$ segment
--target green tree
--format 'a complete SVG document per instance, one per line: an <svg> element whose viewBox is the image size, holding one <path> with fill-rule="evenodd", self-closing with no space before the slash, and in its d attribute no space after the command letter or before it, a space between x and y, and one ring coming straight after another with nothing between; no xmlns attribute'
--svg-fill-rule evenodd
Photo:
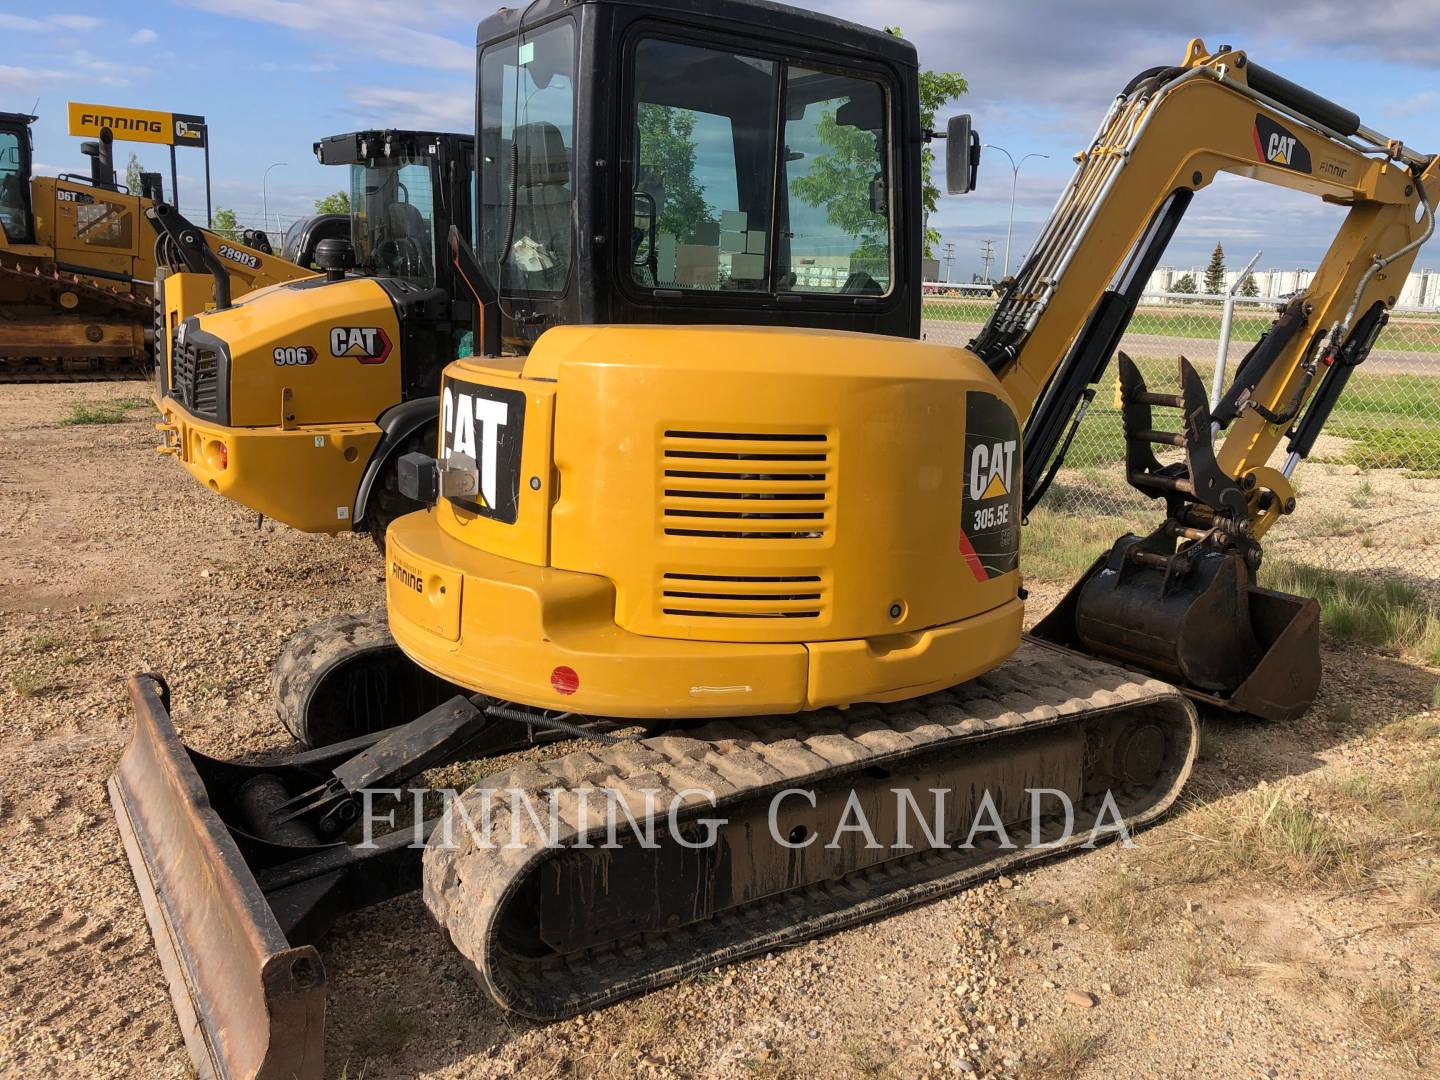
<svg viewBox="0 0 1440 1080"><path fill-rule="evenodd" d="M1170 292L1175 293L1195 295L1197 291L1197 286L1193 274L1187 274L1172 283Z"/></svg>
<svg viewBox="0 0 1440 1080"><path fill-rule="evenodd" d="M1226 293L1226 269L1224 253L1221 243L1217 242L1213 252L1204 278L1205 292L1214 295Z"/></svg>
<svg viewBox="0 0 1440 1080"><path fill-rule="evenodd" d="M132 152L129 157L126 169L126 186L132 194L138 195L141 191L142 185L141 175L143 171L143 167L136 154Z"/></svg>
<svg viewBox="0 0 1440 1080"><path fill-rule="evenodd" d="M241 230L234 210L229 208L216 207L213 213L211 231L233 242L239 242Z"/></svg>
<svg viewBox="0 0 1440 1080"><path fill-rule="evenodd" d="M938 111L952 100L964 94L968 88L967 81L960 72L937 72L926 69L919 74L920 118L922 129L934 130ZM941 191L931 175L936 154L928 144L922 149L922 202L925 215L924 256L934 258L934 249L940 242L940 231L928 225L930 216L937 212ZM899 27L886 27L887 32L898 37L904 36Z"/></svg>
<svg viewBox="0 0 1440 1080"><path fill-rule="evenodd" d="M640 157L637 187L657 198L658 232L675 236L680 243L691 242L697 223L715 218L705 199L703 189L695 175L697 149L694 134L696 115L687 109L650 103L641 103L638 110Z"/></svg>
<svg viewBox="0 0 1440 1080"><path fill-rule="evenodd" d="M1253 273L1247 273L1239 290L1239 295L1245 297L1256 297L1259 293L1258 286L1254 277Z"/></svg>
<svg viewBox="0 0 1440 1080"><path fill-rule="evenodd" d="M315 213L322 214L348 214L351 210L349 195L346 191L340 190L314 201Z"/></svg>

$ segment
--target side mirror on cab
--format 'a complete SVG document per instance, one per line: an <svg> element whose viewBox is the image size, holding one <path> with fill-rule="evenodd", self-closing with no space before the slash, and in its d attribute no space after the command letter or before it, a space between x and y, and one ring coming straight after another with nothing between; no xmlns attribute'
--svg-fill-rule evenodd
<svg viewBox="0 0 1440 1080"><path fill-rule="evenodd" d="M981 152L981 143L978 133L973 129L970 114L961 114L949 118L946 139L946 184L948 193L952 195L967 194L975 189Z"/></svg>

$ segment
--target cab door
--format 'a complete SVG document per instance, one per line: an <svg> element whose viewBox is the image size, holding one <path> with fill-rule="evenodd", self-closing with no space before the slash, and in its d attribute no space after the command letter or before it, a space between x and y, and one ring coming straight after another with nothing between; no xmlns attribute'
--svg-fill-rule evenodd
<svg viewBox="0 0 1440 1080"><path fill-rule="evenodd" d="M3 230L5 241L10 245L34 243L34 221L30 198L30 160L28 134L24 124L0 122L0 226Z"/></svg>

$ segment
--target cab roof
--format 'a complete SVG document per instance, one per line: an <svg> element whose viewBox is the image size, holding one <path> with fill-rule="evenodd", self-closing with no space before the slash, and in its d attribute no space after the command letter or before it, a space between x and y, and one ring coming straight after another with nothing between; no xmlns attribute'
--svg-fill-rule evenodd
<svg viewBox="0 0 1440 1080"><path fill-rule="evenodd" d="M362 164L389 156L416 157L428 155L432 146L459 141L466 145L473 144L473 137L465 134L399 129L372 129L329 136L313 144L314 153L321 164L330 165Z"/></svg>
<svg viewBox="0 0 1440 1080"><path fill-rule="evenodd" d="M759 28L779 42L800 41L832 50L879 58L911 67L919 67L915 45L888 33L824 14L765 0L536 0L517 8L503 8L481 21L477 30L477 46L515 34L523 14L526 26L534 26L557 14L589 4L645 9L664 17L685 14L699 16L712 25L731 23L751 37Z"/></svg>

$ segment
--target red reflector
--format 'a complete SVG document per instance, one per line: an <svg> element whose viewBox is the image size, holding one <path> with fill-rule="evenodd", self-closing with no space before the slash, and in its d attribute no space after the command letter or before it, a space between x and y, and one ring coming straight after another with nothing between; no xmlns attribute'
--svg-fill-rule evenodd
<svg viewBox="0 0 1440 1080"><path fill-rule="evenodd" d="M218 466L220 470L224 470L228 468L228 449L225 443L220 443L218 449Z"/></svg>
<svg viewBox="0 0 1440 1080"><path fill-rule="evenodd" d="M550 681L555 691L563 695L572 695L579 689L579 678L577 673L571 668L567 666L559 666L552 671Z"/></svg>

